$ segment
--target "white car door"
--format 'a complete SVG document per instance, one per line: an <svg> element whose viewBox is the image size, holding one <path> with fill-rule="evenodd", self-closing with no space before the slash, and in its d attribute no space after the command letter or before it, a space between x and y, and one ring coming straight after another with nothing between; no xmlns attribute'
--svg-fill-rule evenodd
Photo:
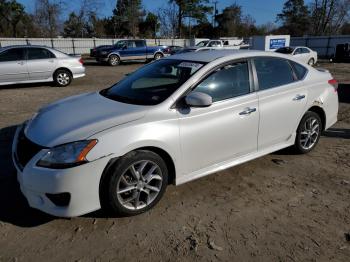
<svg viewBox="0 0 350 262"><path fill-rule="evenodd" d="M297 77L293 70L291 64L288 60L280 58L266 58L262 57L253 59L259 84L258 98L259 96L259 105L260 119L258 141L258 150L262 150L287 141L295 133L305 107L307 99L307 89L302 81L298 81Z"/></svg>
<svg viewBox="0 0 350 262"><path fill-rule="evenodd" d="M19 82L28 80L28 76L27 65L26 61L24 58L24 48L12 48L4 51L0 53L0 82L4 83L5 82Z"/></svg>
<svg viewBox="0 0 350 262"><path fill-rule="evenodd" d="M213 99L213 103L210 107L202 108L184 108L178 110L180 130L181 143L184 167L187 173L195 172L206 167L250 153L257 151L257 139L259 119L258 99L255 92L251 92L250 75L247 61L232 63L217 70L211 74L196 87L192 92L202 92L210 95Z"/></svg>
<svg viewBox="0 0 350 262"><path fill-rule="evenodd" d="M48 79L53 76L54 71L56 67L57 61L57 60L54 54L47 49L46 48L34 47L30 47L28 48L27 49L27 65L29 74L29 78L32 80L43 80Z"/></svg>

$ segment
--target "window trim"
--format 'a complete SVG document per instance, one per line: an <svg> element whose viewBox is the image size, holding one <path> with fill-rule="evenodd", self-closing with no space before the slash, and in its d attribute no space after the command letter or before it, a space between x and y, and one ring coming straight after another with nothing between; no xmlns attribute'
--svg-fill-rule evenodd
<svg viewBox="0 0 350 262"><path fill-rule="evenodd" d="M256 92L255 84L255 80L253 77L252 65L251 63L252 61L250 57L248 58L243 58L231 60L223 63L214 67L201 76L198 81L197 81L184 91L176 100L171 106L170 109L173 109L181 107L184 96L185 97L191 92L203 81L218 69L234 63L245 62L247 62L248 66L248 71L250 87L250 92L244 95L234 97L214 102L212 104L220 103L221 102L230 100L240 98L244 96L249 95L255 92Z"/></svg>
<svg viewBox="0 0 350 262"><path fill-rule="evenodd" d="M308 72L308 68L304 78L299 80L297 76L294 68L291 63L291 60L285 58L279 57L260 56L255 56L257 57L252 57L251 60L253 68L254 79L256 84L256 92L260 92L274 89L282 87L302 81L306 76ZM258 58L262 58L279 59L285 60L287 62L291 69L294 80L293 82L286 84L269 88L270 89L260 89L260 86L258 78L257 71L255 66L255 62L254 60Z"/></svg>
<svg viewBox="0 0 350 262"><path fill-rule="evenodd" d="M296 82L301 81L303 81L305 79L309 72L309 69L303 65L295 61L288 60L289 63L292 68L295 75L296 81ZM296 72L295 66L293 66L293 63L297 64L301 66L306 70L304 75L303 78L299 79Z"/></svg>

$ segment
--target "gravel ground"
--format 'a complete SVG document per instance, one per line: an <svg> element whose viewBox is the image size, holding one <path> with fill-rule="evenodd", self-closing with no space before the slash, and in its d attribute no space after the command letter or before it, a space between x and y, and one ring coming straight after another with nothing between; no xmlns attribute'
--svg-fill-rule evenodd
<svg viewBox="0 0 350 262"><path fill-rule="evenodd" d="M39 108L60 98L80 93L98 90L107 87L142 64L125 64L115 68L89 63L87 67L87 77L75 80L68 88L56 88L46 84L24 85L0 88L0 261L192 261L349 261L350 253L350 87L350 64L321 64L320 66L329 69L342 84L339 90L341 104L338 123L322 137L317 148L309 155L294 155L287 150L281 151L207 177L176 187L170 185L162 201L149 213L129 218L110 218L101 211L81 217L69 219L55 218L29 208L19 191L10 157L10 147L15 126L31 116Z"/></svg>

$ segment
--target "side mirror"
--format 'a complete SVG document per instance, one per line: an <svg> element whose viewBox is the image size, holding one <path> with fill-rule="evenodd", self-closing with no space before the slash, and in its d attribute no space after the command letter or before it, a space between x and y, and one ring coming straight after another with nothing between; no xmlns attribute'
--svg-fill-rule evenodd
<svg viewBox="0 0 350 262"><path fill-rule="evenodd" d="M122 50L128 49L127 48L127 46L125 44L122 48Z"/></svg>
<svg viewBox="0 0 350 262"><path fill-rule="evenodd" d="M188 106L193 107L208 107L212 105L212 98L210 95L200 92L193 92L191 93L185 97L185 101Z"/></svg>

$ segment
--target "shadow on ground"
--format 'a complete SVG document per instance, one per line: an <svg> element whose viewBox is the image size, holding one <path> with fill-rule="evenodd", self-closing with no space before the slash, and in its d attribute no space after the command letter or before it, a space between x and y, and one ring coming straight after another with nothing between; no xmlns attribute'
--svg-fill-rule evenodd
<svg viewBox="0 0 350 262"><path fill-rule="evenodd" d="M0 199L0 221L9 223L23 227L34 227L49 222L54 218L39 211L30 208L26 200L20 190L16 178L16 171L13 165L11 157L11 149L13 138L16 128L16 126L7 127L0 130Z"/></svg>
<svg viewBox="0 0 350 262"><path fill-rule="evenodd" d="M57 87L54 82L40 82L38 83L26 83L20 84L6 85L0 86L0 90L3 89L19 89L28 88L43 87L47 88L48 86L51 87Z"/></svg>
<svg viewBox="0 0 350 262"><path fill-rule="evenodd" d="M338 90L339 102L344 103L350 103L350 84L339 84Z"/></svg>
<svg viewBox="0 0 350 262"><path fill-rule="evenodd" d="M327 137L336 138L350 139L350 129L335 128L331 128L329 129L323 133L323 136Z"/></svg>

